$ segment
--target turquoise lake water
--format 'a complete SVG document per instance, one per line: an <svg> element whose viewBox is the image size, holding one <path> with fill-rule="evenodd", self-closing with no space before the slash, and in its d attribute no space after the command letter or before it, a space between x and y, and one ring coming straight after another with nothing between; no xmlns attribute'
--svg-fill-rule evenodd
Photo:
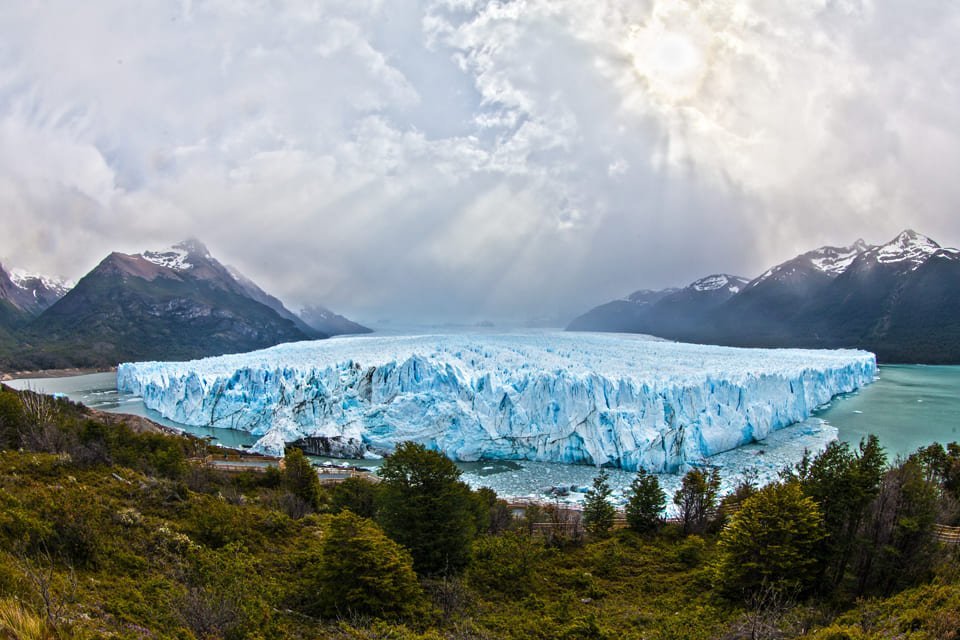
<svg viewBox="0 0 960 640"><path fill-rule="evenodd" d="M960 440L960 366L888 365L880 366L879 379L855 393L834 400L830 407L816 415L838 429L840 439L855 444L868 434L876 434L891 457L901 454L907 454L934 441L942 443Z"/></svg>

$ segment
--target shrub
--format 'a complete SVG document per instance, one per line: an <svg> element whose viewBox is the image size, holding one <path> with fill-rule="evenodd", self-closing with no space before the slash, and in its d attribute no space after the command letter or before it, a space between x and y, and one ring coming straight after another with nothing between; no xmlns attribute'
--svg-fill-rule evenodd
<svg viewBox="0 0 960 640"><path fill-rule="evenodd" d="M805 496L796 481L785 484L768 485L746 500L721 534L718 550L718 578L727 592L739 595L754 593L763 586L769 585L779 590L802 591L809 589L816 579L818 568L816 552L824 536L821 518L817 505L811 498Z"/></svg>
<svg viewBox="0 0 960 640"><path fill-rule="evenodd" d="M412 616L423 607L423 595L412 567L412 559L408 552L388 538L375 523L347 510L328 518L312 583L314 594L311 610L324 617L347 616L368 616L391 618Z"/></svg>
<svg viewBox="0 0 960 640"><path fill-rule="evenodd" d="M376 497L377 487L374 483L361 478L351 477L333 486L330 492L330 507L333 513L338 513L347 509L359 516L367 518L374 518L376 509Z"/></svg>
<svg viewBox="0 0 960 640"><path fill-rule="evenodd" d="M302 450L290 446L286 451L284 462L284 468L282 474L284 486L294 495L315 511L319 510L321 501L321 490L317 473L310 462L306 457Z"/></svg>
<svg viewBox="0 0 960 640"><path fill-rule="evenodd" d="M690 535L681 542L677 551L677 559L684 565L691 568L700 565L703 561L706 551L706 543L704 539L697 535Z"/></svg>
<svg viewBox="0 0 960 640"><path fill-rule="evenodd" d="M545 553L543 542L521 532L510 532L495 536L481 536L474 542L472 559L467 572L467 578L471 585L486 590L491 590L514 595L524 595L529 591L534 570Z"/></svg>

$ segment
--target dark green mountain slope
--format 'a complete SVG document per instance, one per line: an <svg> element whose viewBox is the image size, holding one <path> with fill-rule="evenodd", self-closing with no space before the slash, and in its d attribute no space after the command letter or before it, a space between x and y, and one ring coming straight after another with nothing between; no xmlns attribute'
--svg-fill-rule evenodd
<svg viewBox="0 0 960 640"><path fill-rule="evenodd" d="M19 332L20 344L5 359L5 367L22 369L101 366L112 366L124 360L164 359L186 359L255 349L285 342L325 337L249 296L246 286L239 282L196 241L187 241L165 252L147 252L138 255L110 254L66 295Z"/></svg>

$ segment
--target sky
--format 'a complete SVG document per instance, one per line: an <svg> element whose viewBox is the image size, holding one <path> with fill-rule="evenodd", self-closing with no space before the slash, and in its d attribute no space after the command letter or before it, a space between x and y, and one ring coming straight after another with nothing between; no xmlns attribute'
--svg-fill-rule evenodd
<svg viewBox="0 0 960 640"><path fill-rule="evenodd" d="M886 241L910 227L950 247L960 243L960 3L933 1L541 0L372 0L155 2L50 0L0 3L0 257L5 265L78 279L111 251L138 252L197 236L220 261L234 266L294 308L319 302L359 320L451 321L561 319L637 289L684 285L705 274L724 272L750 277L816 245Z"/></svg>

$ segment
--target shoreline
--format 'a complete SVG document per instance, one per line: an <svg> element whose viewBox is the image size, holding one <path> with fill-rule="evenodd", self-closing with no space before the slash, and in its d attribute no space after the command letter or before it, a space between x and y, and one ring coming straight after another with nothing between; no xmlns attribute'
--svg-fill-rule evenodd
<svg viewBox="0 0 960 640"><path fill-rule="evenodd" d="M107 367L71 368L0 372L0 381L41 378L66 377L71 377L96 373L116 372L117 366Z"/></svg>

